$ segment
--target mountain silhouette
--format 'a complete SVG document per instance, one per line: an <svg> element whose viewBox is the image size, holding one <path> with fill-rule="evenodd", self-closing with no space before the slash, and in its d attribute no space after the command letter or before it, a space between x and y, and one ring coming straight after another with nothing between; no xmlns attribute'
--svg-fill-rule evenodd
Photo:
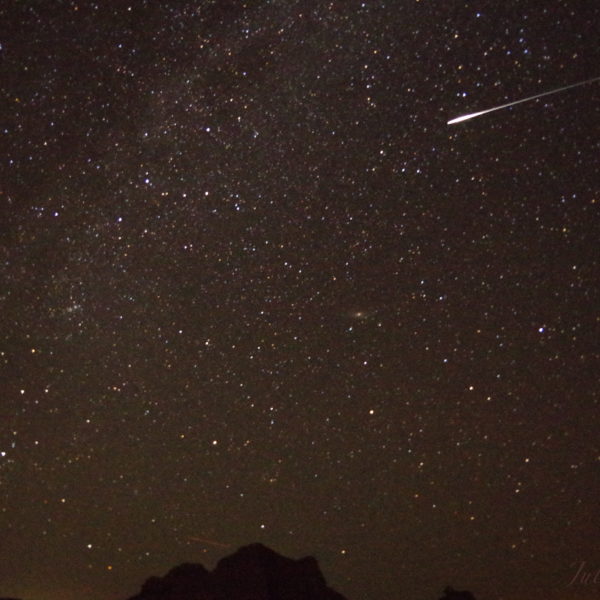
<svg viewBox="0 0 600 600"><path fill-rule="evenodd" d="M439 600L475 600L475 598L471 592L466 590L460 591L455 589L448 585L444 590L444 596Z"/></svg>
<svg viewBox="0 0 600 600"><path fill-rule="evenodd" d="M285 557L261 544L251 544L220 560L212 573L199 564L181 564L170 571L163 577L151 577L143 585L139 594L128 600L346 600L343 596L328 587L315 558L307 557L297 560Z"/></svg>

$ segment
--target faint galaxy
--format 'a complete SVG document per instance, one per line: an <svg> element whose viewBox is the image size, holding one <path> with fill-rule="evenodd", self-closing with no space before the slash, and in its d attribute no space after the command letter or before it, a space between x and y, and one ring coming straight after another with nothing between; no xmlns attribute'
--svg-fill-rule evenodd
<svg viewBox="0 0 600 600"><path fill-rule="evenodd" d="M569 584L582 560L594 571L600 568L598 505L600 490L598 207L600 160L600 82L595 82L448 127L451 118L600 76L600 3L592 1L319 0L78 2L63 0L7 0L0 5L0 87L2 91L0 174L0 366L0 594L31 600L118 600L133 594L147 577L185 561L212 564L241 545L259 541L288 556L316 555L329 584L351 600L436 600L446 585L472 590L478 600L597 600L600 585Z"/></svg>

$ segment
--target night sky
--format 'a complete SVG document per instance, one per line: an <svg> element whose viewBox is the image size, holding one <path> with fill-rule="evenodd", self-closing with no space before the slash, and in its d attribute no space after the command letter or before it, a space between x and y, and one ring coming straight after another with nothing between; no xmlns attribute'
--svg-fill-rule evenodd
<svg viewBox="0 0 600 600"><path fill-rule="evenodd" d="M448 119L600 76L600 4L595 0L400 0L120 1L4 0L0 6L1 124L0 215L0 593L30 600L118 600L136 592L144 580L186 560L211 566L241 545L259 541L288 557L316 556L329 584L352 600L435 600L447 584L471 590L479 600L598 600L600 584L569 584L582 561L591 572L600 568L599 265L600 81L450 126Z"/></svg>

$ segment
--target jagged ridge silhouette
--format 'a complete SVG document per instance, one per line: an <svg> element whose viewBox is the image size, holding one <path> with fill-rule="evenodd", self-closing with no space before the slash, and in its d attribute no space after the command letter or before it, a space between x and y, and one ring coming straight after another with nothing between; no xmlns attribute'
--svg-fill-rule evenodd
<svg viewBox="0 0 600 600"><path fill-rule="evenodd" d="M232 554L220 560L212 573L200 564L185 563L175 567L162 577L153 576L146 580L139 593L127 600L346 600L342 595L328 587L315 558L311 556L296 560L285 557L260 543L256 543L242 547ZM470 591L459 591L447 586L441 600L476 600ZM0 600L18 600L14 598L0 598Z"/></svg>
<svg viewBox="0 0 600 600"><path fill-rule="evenodd" d="M294 560L283 556L261 544L252 544L241 548L231 555L220 560L212 573L199 564L183 564L174 568L163 577L151 577L143 585L140 593L128 600L346 600L343 596L328 587L315 558L310 557Z"/></svg>

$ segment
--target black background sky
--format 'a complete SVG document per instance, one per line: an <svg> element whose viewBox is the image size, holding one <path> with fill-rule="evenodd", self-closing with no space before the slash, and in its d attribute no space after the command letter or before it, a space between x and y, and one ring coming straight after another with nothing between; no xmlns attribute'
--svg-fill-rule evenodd
<svg viewBox="0 0 600 600"><path fill-rule="evenodd" d="M451 118L600 75L600 4L596 1L283 1L118 2L6 0L0 6L2 90L0 356L0 593L35 600L117 600L135 592L143 580L185 560L210 565L242 544L259 541L290 557L314 554L330 584L352 600L435 600L447 583L472 590L479 599L597 599L600 586L569 583L582 560L590 571L600 569L598 512L600 452L598 437L598 199L600 83L596 82L457 125L446 125Z"/></svg>

